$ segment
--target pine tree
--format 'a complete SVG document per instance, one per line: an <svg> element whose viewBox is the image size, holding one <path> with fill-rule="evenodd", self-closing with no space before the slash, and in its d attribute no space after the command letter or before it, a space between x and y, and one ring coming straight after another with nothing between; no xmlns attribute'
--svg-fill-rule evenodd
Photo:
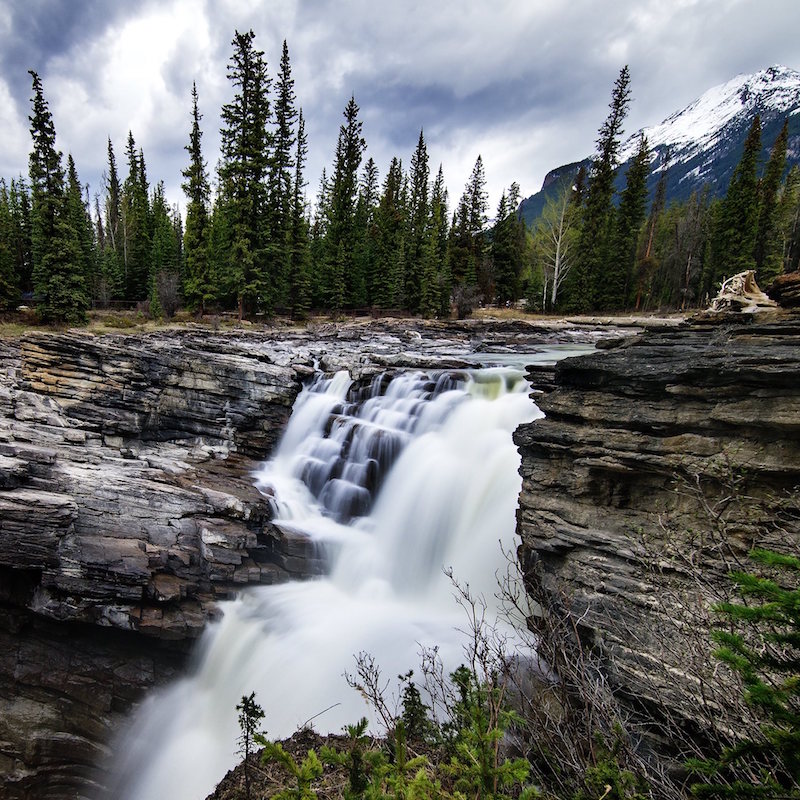
<svg viewBox="0 0 800 800"><path fill-rule="evenodd" d="M614 220L614 181L624 120L630 103L630 73L627 65L622 68L613 88L609 114L598 132L597 155L592 164L576 263L573 273L572 304L575 311L589 311L596 307L600 290L606 278L605 267L609 259Z"/></svg>
<svg viewBox="0 0 800 800"><path fill-rule="evenodd" d="M152 209L153 231L149 264L149 292L151 312L156 318L165 315L170 318L177 307L179 279L179 241L170 211L166 201L163 182L159 182L153 194Z"/></svg>
<svg viewBox="0 0 800 800"><path fill-rule="evenodd" d="M73 158L68 154L66 198L70 224L77 237L81 255L80 267L83 272L88 300L95 298L96 270L96 259L93 226L89 209L83 198L82 190Z"/></svg>
<svg viewBox="0 0 800 800"><path fill-rule="evenodd" d="M485 187L486 183L482 159L479 154L456 210L450 232L449 256L451 273L454 284L477 291L478 273L482 263L485 243L484 236L484 229L486 222L487 198Z"/></svg>
<svg viewBox="0 0 800 800"><path fill-rule="evenodd" d="M782 270L785 274L800 269L800 167L795 165L791 168L781 189L777 215L777 226L781 252Z"/></svg>
<svg viewBox="0 0 800 800"><path fill-rule="evenodd" d="M105 301L124 298L125 292L124 261L124 239L122 231L122 198L121 189L112 142L109 137L107 145L108 163L108 172L105 178L105 186L106 194L104 202L105 218L104 245L100 255L100 274L98 282L98 296Z"/></svg>
<svg viewBox="0 0 800 800"><path fill-rule="evenodd" d="M329 224L330 200L330 183L328 179L326 170L323 166L315 204L315 211L310 233L311 268L310 283L311 304L316 307L323 307L325 303L325 292L327 245L327 236Z"/></svg>
<svg viewBox="0 0 800 800"><path fill-rule="evenodd" d="M423 250L422 261L422 281L420 309L424 316L448 316L450 304L450 283L447 268L447 242L448 238L447 221L448 216L447 203L447 196L441 164L432 189L430 207L430 216L427 235Z"/></svg>
<svg viewBox="0 0 800 800"><path fill-rule="evenodd" d="M251 30L243 34L236 31L232 43L234 50L228 65L227 77L236 89L235 99L223 106L221 114L224 126L221 130L222 163L219 170L221 203L225 206L224 214L229 241L225 249L221 277L228 291L237 298L240 317L244 314L245 308L271 311L276 299L277 286L274 274L270 272L267 253L268 229L266 179L270 163L269 150L271 138L268 131L271 110L268 96L270 85L264 53L254 48L255 33Z"/></svg>
<svg viewBox="0 0 800 800"><path fill-rule="evenodd" d="M215 299L215 289L208 251L210 188L201 146L202 132L200 128L201 115L198 109L198 95L195 82L192 91L192 125L188 144L185 148L189 154L189 166L181 172L184 179L182 188L187 198L186 219L184 238L184 247L186 267L183 284L184 296L188 304L204 313L207 304Z"/></svg>
<svg viewBox="0 0 800 800"><path fill-rule="evenodd" d="M635 310L639 310L644 302L645 305L650 294L650 287L657 265L653 248L656 234L665 205L668 174L669 155L667 154L661 174L657 183L653 201L648 216L645 229L643 248L636 256L632 286L635 297L628 299L633 301Z"/></svg>
<svg viewBox="0 0 800 800"><path fill-rule="evenodd" d="M268 207L267 212L270 238L269 243L269 268L279 287L279 296L282 300L286 297L290 254L290 232L293 197L292 189L295 137L294 130L297 114L288 48L284 39L280 69L276 84L275 127L268 181Z"/></svg>
<svg viewBox="0 0 800 800"><path fill-rule="evenodd" d="M391 162L387 175L384 181L381 197L375 215L375 239L376 257L375 262L376 272L373 276L371 282L373 289L373 303L380 308L390 308L402 301L405 273L405 267L403 254L406 213L402 193L403 175L402 162L395 156Z"/></svg>
<svg viewBox="0 0 800 800"><path fill-rule="evenodd" d="M646 217L647 193L647 179L650 169L650 153L646 138L642 134L637 152L630 165L626 177L626 186L622 193L618 210L616 215L610 259L603 283L598 288L598 306L604 310L621 310L626 306L631 284L639 234Z"/></svg>
<svg viewBox="0 0 800 800"><path fill-rule="evenodd" d="M128 300L142 300L148 298L149 282L149 258L152 242L149 195L143 152L137 149L132 132L129 131L126 150L128 165L128 175L122 186L121 204L121 217L122 261L125 285L125 295Z"/></svg>
<svg viewBox="0 0 800 800"><path fill-rule="evenodd" d="M366 300L369 305L375 305L376 277L378 273L377 264L377 242L375 221L379 198L378 189L378 169L373 159L369 158L365 164L359 188L355 219L356 241L354 256L357 271L364 276L366 284Z"/></svg>
<svg viewBox="0 0 800 800"><path fill-rule="evenodd" d="M759 731L741 730L737 741L726 748L718 759L689 762L693 771L703 777L703 781L692 788L696 796L729 798L750 797L800 798L800 558L764 550L754 550L750 558L776 577L766 577L752 573L738 572L731 576L745 599L745 603L721 603L714 609L725 617L728 626L715 630L712 635L719 648L714 655L739 676L747 702L763 720Z"/></svg>
<svg viewBox="0 0 800 800"><path fill-rule="evenodd" d="M526 242L525 224L518 214L520 191L518 183L512 183L507 196L504 191L501 199L492 236L491 254L495 286L494 295L497 303L514 302L519 298L521 289L520 283L525 254Z"/></svg>
<svg viewBox="0 0 800 800"><path fill-rule="evenodd" d="M773 145L760 187L758 216L756 226L754 257L757 280L765 287L782 272L782 252L777 227L778 198L781 181L786 165L788 138L788 118Z"/></svg>
<svg viewBox="0 0 800 800"><path fill-rule="evenodd" d="M429 217L428 193L429 189L429 161L423 132L421 129L416 149L411 159L410 190L408 213L408 231L406 237L405 307L413 313L420 311L422 285L422 267L423 251L426 240Z"/></svg>
<svg viewBox="0 0 800 800"><path fill-rule="evenodd" d="M293 194L289 234L288 293L287 302L293 315L303 314L309 309L310 295L310 278L311 256L309 242L309 226L307 218L304 190L305 185L303 171L307 155L307 140L303 115L301 109L298 116L298 124L294 162Z"/></svg>
<svg viewBox="0 0 800 800"><path fill-rule="evenodd" d="M355 215L358 185L358 173L366 143L362 135L362 123L358 118L359 108L352 96L343 113L346 122L340 126L333 176L331 181L326 238L326 275L325 288L326 302L331 310L339 311L345 303L352 305L363 305L366 301L366 278L354 270L353 254L355 243Z"/></svg>
<svg viewBox="0 0 800 800"><path fill-rule="evenodd" d="M61 153L56 150L56 133L38 74L30 70L33 93L33 116L30 117L33 146L29 162L32 199L31 220L32 264L34 293L40 315L47 322L79 322L84 320L88 303L78 238L70 223L65 193Z"/></svg>
<svg viewBox="0 0 800 800"><path fill-rule="evenodd" d="M755 267L754 256L758 219L758 161L761 148L761 126L760 117L755 115L745 142L742 156L735 169L725 197L720 204L711 245L711 260L705 290L712 295L721 279Z"/></svg>

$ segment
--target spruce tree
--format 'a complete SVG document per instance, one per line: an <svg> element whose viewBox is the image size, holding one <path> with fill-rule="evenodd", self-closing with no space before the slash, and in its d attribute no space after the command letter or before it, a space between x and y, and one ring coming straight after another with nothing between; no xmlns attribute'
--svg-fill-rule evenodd
<svg viewBox="0 0 800 800"><path fill-rule="evenodd" d="M447 201L447 191L445 187L441 164L431 194L429 225L422 257L422 280L420 309L425 317L449 315L451 285L447 269L447 241L448 237L447 222L448 218Z"/></svg>
<svg viewBox="0 0 800 800"><path fill-rule="evenodd" d="M129 131L126 149L128 165L128 175L123 184L121 199L121 218L122 262L124 277L126 299L132 301L144 300L148 297L149 283L149 259L152 242L149 195L144 159L141 149L137 149L132 132Z"/></svg>
<svg viewBox="0 0 800 800"><path fill-rule="evenodd" d="M598 288L598 306L604 310L621 310L627 305L640 231L646 217L647 193L647 179L650 169L650 153L646 138L642 134L637 152L630 164L626 177L626 186L621 195L619 207L615 217L615 226L610 252L610 259L605 272L605 278Z"/></svg>
<svg viewBox="0 0 800 800"><path fill-rule="evenodd" d="M364 275L366 286L366 300L369 305L375 305L377 266L377 242L375 220L379 200L378 169L371 156L365 163L360 183L355 217L356 239L354 258L357 270Z"/></svg>
<svg viewBox="0 0 800 800"><path fill-rule="evenodd" d="M477 298L479 293L478 284L478 272L482 262L485 244L484 229L486 221L487 197L485 189L485 178L482 159L479 155L453 216L448 243L448 258L451 278L454 289L460 295L468 294L470 298Z"/></svg>
<svg viewBox="0 0 800 800"><path fill-rule="evenodd" d="M795 165L791 168L781 189L777 215L777 225L781 251L782 271L786 273L796 271L800 266L800 167Z"/></svg>
<svg viewBox="0 0 800 800"><path fill-rule="evenodd" d="M326 168L323 167L318 189L315 205L315 211L310 233L311 269L310 282L310 293L312 306L322 308L325 304L325 293L327 245L327 236L329 224L330 200L330 183L327 176Z"/></svg>
<svg viewBox="0 0 800 800"><path fill-rule="evenodd" d="M755 115L747 136L741 158L735 169L726 194L720 205L712 240L710 269L707 275L706 291L713 295L720 281L755 266L754 256L758 219L758 162L761 149L761 126L760 117Z"/></svg>
<svg viewBox="0 0 800 800"><path fill-rule="evenodd" d="M96 259L93 224L87 204L84 200L81 186L74 161L70 153L68 157L66 197L70 224L74 231L79 243L81 255L80 267L84 274L87 295L87 299L92 300L95 296L96 270Z"/></svg>
<svg viewBox="0 0 800 800"><path fill-rule="evenodd" d="M494 279L494 300L499 303L514 302L520 297L520 282L523 266L526 243L525 224L518 213L520 191L518 183L513 183L507 196L504 191L501 199L492 236L491 254Z"/></svg>
<svg viewBox="0 0 800 800"><path fill-rule="evenodd" d="M754 258L757 279L764 287L782 272L782 249L777 227L778 221L777 216L780 184L786 165L788 138L788 118L773 145L760 187L758 215L756 226Z"/></svg>
<svg viewBox="0 0 800 800"><path fill-rule="evenodd" d="M632 285L633 297L629 298L637 311L646 303L649 296L651 283L657 267L657 261L654 256L654 246L656 234L665 205L668 174L668 161L668 155L656 186L654 197L647 220L645 228L644 240L641 251L636 255Z"/></svg>
<svg viewBox="0 0 800 800"><path fill-rule="evenodd" d="M287 43L284 39L279 72L276 83L275 114L275 127L272 139L272 152L268 180L268 206L267 211L269 230L268 256L270 273L274 275L279 288L279 301L284 302L288 288L288 274L290 258L290 229L292 217L293 197L292 188L295 140L294 128L297 118L293 80Z"/></svg>
<svg viewBox="0 0 800 800"><path fill-rule="evenodd" d="M270 163L269 150L271 138L267 127L272 113L268 97L271 82L263 52L254 47L255 34L251 30L245 33L236 32L232 41L233 53L229 62L227 76L235 88L234 99L222 107L220 186L220 201L224 206L225 229L229 239L224 250L224 263L220 264L221 277L228 292L236 296L240 317L244 314L245 308L271 311L276 299L277 287L276 276L270 272L267 253L268 229L266 179Z"/></svg>
<svg viewBox="0 0 800 800"><path fill-rule="evenodd" d="M288 293L287 302L293 315L302 315L308 310L310 302L310 280L311 258L309 239L309 228L304 190L305 184L303 172L308 150L304 119L301 108L298 117L298 123L294 161L294 177L292 187L293 192L289 233L288 272Z"/></svg>
<svg viewBox="0 0 800 800"><path fill-rule="evenodd" d="M189 166L182 171L183 179L182 188L187 198L186 219L184 237L184 249L186 266L183 284L184 298L192 308L199 308L203 314L207 304L215 299L215 290L208 250L210 190L201 144L202 134L200 127L201 114L198 109L198 95L195 82L192 91L192 121L189 143L185 148L189 154Z"/></svg>
<svg viewBox="0 0 800 800"><path fill-rule="evenodd" d="M600 291L606 278L605 267L609 260L614 221L614 181L623 126L630 101L630 73L627 65L622 68L613 88L609 114L598 132L596 157L592 163L576 264L573 270L572 305L575 311L590 311L596 307Z"/></svg>
<svg viewBox="0 0 800 800"><path fill-rule="evenodd" d="M179 279L179 242L171 214L166 201L163 182L159 182L154 192L152 206L153 233L149 261L149 292L151 313L157 317L164 316L171 317L177 307Z"/></svg>
<svg viewBox="0 0 800 800"><path fill-rule="evenodd" d="M84 320L88 302L78 237L70 222L65 192L61 153L56 150L56 134L49 108L44 98L41 80L36 72L31 71L33 94L33 114L30 118L33 146L29 161L32 200L31 219L32 265L34 294L41 317L48 322L80 322Z"/></svg>
<svg viewBox="0 0 800 800"><path fill-rule="evenodd" d="M107 144L108 171L105 177L105 186L106 194L104 204L105 215L104 246L100 256L100 272L98 293L104 300L121 299L125 296L124 259L124 240L122 224L122 192L112 143L110 137Z"/></svg>
<svg viewBox="0 0 800 800"><path fill-rule="evenodd" d="M366 302L366 278L354 270L353 254L355 243L355 215L358 186L358 173L366 144L362 134L362 123L358 118L359 108L352 96L343 113L345 121L340 127L333 175L331 181L326 238L326 277L324 290L327 304L331 310L340 311L344 304L360 305Z"/></svg>
<svg viewBox="0 0 800 800"><path fill-rule="evenodd" d="M408 231L406 237L405 307L414 314L420 310L422 283L422 265L423 251L426 240L429 217L429 160L423 132L421 129L416 149L411 159L409 207L408 212Z"/></svg>
<svg viewBox="0 0 800 800"><path fill-rule="evenodd" d="M402 162L395 156L392 160L383 185L381 197L375 215L375 240L376 256L375 263L376 271L371 281L373 289L373 303L380 308L390 308L396 305L402 298L404 283L404 260L403 255L406 212L402 195L403 173Z"/></svg>

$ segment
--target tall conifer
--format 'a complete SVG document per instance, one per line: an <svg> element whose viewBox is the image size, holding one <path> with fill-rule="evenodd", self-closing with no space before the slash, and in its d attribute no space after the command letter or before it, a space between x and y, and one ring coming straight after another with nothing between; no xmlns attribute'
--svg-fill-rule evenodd
<svg viewBox="0 0 800 800"><path fill-rule="evenodd" d="M255 34L251 30L245 33L236 32L232 41L233 51L226 74L236 90L233 100L222 107L220 193L229 241L223 251L222 281L237 300L241 317L245 308L271 310L276 299L276 279L269 269L266 246L268 237L267 198L266 178L268 173L270 137L268 129L271 113L268 96L271 82L263 52L254 47Z"/></svg>
<svg viewBox="0 0 800 800"><path fill-rule="evenodd" d="M788 119L787 119L773 145L760 187L758 215L756 226L754 258L757 279L764 287L782 272L782 254L777 227L778 195L786 163L788 139Z"/></svg>
<svg viewBox="0 0 800 800"><path fill-rule="evenodd" d="M60 152L56 150L56 133L38 74L30 70L33 90L33 114L30 118L33 146L29 161L32 198L32 230L33 286L39 312L45 321L79 322L84 320L88 303L78 238L70 223L65 193L64 178Z"/></svg>
<svg viewBox="0 0 800 800"><path fill-rule="evenodd" d="M719 282L725 278L754 267L754 255L758 218L758 161L761 149L761 118L756 114L748 133L741 158L735 169L726 194L719 207L712 239L710 268L707 272L705 290L713 296Z"/></svg>
<svg viewBox="0 0 800 800"><path fill-rule="evenodd" d="M333 310L340 310L343 302L359 305L366 302L366 277L355 272L353 257L355 241L355 215L358 185L358 172L366 145L362 132L362 123L358 118L359 108L352 96L343 113L345 121L340 127L333 175L331 181L328 217L328 229L326 235L326 272L325 291L329 307Z"/></svg>
<svg viewBox="0 0 800 800"><path fill-rule="evenodd" d="M30 199L27 185L23 177L11 181L8 193L8 200L13 232L13 247L15 266L15 271L19 284L19 288L22 293L32 292L31 212Z"/></svg>
<svg viewBox="0 0 800 800"><path fill-rule="evenodd" d="M408 231L406 243L405 307L414 314L420 310L422 283L422 269L423 251L426 240L429 221L429 160L423 132L421 129L416 149L411 158L410 189L408 216Z"/></svg>
<svg viewBox="0 0 800 800"><path fill-rule="evenodd" d="M15 307L19 300L19 281L15 261L15 245L14 228L7 187L4 180L0 178L0 311Z"/></svg>
<svg viewBox="0 0 800 800"><path fill-rule="evenodd" d="M289 235L288 268L288 294L287 301L292 314L303 314L308 310L310 302L310 278L311 258L305 193L304 168L308 151L304 120L301 108L298 115L298 123L294 161L294 176L292 187L293 191Z"/></svg>
<svg viewBox="0 0 800 800"><path fill-rule="evenodd" d="M613 88L609 114L598 132L597 145L597 155L592 164L576 264L573 270L572 303L574 310L589 311L596 307L600 290L606 278L605 267L609 259L614 216L613 196L614 192L614 181L623 126L630 101L630 73L627 65L622 68Z"/></svg>
<svg viewBox="0 0 800 800"><path fill-rule="evenodd" d="M203 313L207 303L215 299L215 289L208 249L210 189L201 145L202 133L200 126L201 115L198 108L198 96L196 84L192 85L192 121L189 143L185 148L189 154L189 165L182 172L184 179L182 187L188 201L184 237L184 248L186 268L183 285L185 301L193 307L199 307Z"/></svg>
<svg viewBox="0 0 800 800"><path fill-rule="evenodd" d="M288 46L284 39L279 71L276 83L275 114L275 127L272 139L272 150L268 180L269 268L280 288L281 300L286 296L290 255L290 233L293 199L292 187L295 138L294 127L298 116L295 106L294 81L292 77Z"/></svg>
<svg viewBox="0 0 800 800"><path fill-rule="evenodd" d="M633 273L639 234L646 217L647 195L647 179L650 169L650 153L646 137L641 135L639 147L628 169L625 188L621 195L619 207L615 216L615 227L610 249L610 259L604 274L604 279L598 288L598 306L605 310L622 310L627 304Z"/></svg>

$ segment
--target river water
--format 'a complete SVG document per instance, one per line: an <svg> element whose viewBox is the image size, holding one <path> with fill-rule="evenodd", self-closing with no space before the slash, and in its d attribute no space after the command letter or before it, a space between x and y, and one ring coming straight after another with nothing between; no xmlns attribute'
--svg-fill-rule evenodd
<svg viewBox="0 0 800 800"><path fill-rule="evenodd" d="M189 676L147 697L120 736L109 796L126 800L199 800L208 794L237 760L237 702L252 691L265 712L263 727L271 738L286 737L312 719L316 730L333 732L369 713L363 698L346 684L343 673L354 671L356 653L370 652L388 678L418 667L420 648L436 646L448 672L463 661L465 613L454 598L454 587L446 569L491 607L497 588L497 572L505 568L504 552L514 551L515 514L520 487L519 456L511 435L520 424L541 417L519 366L500 366L451 373L413 372L379 376L367 387L355 387L346 372L319 378L301 392L276 454L253 478L273 500L277 526L311 537L330 566L326 577L246 590L235 600L222 605L222 617L203 634ZM523 363L555 359L576 350L522 357ZM520 356L504 356L497 361L520 363Z"/></svg>

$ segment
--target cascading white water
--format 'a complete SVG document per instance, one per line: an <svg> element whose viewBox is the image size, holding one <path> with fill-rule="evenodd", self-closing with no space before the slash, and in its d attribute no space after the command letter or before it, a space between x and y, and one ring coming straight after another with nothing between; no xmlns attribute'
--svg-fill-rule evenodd
<svg viewBox="0 0 800 800"><path fill-rule="evenodd" d="M417 373L378 377L368 390L355 391L346 372L318 382L301 393L276 455L258 474L257 483L272 496L278 525L312 536L330 555L330 574L323 578L249 590L223 606L223 616L203 637L191 676L150 695L139 708L119 748L111 795L129 800L197 800L205 796L236 761L237 702L252 691L267 714L263 723L270 737L285 737L314 716L317 729L335 731L369 713L361 697L347 686L342 673L353 670L355 653L370 652L388 677L418 666L420 647L435 645L450 670L463 661L461 627L466 621L444 568L489 600L496 590L495 571L503 565L501 543L512 549L519 487L519 457L510 435L519 424L540 416L519 369L497 368L453 375Z"/></svg>

